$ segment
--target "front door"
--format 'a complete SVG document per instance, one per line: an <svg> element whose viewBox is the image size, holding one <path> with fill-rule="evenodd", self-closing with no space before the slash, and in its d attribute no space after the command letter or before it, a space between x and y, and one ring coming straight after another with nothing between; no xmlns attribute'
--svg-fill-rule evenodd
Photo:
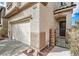
<svg viewBox="0 0 79 59"><path fill-rule="evenodd" d="M59 21L59 28L58 32L59 32L57 36L56 37L56 45L61 47L65 47L66 49L67 45L66 40L67 42L66 37L66 21Z"/></svg>

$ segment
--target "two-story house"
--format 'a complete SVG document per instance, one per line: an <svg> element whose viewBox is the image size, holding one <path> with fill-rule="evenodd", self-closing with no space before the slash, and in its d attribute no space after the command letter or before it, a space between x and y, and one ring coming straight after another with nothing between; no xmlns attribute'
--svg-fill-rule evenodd
<svg viewBox="0 0 79 59"><path fill-rule="evenodd" d="M56 46L60 46L63 47L68 48L67 30L71 28L71 16L73 11L73 7L74 9L76 5L72 2L6 2L6 11L5 16L8 21L8 35L11 40L14 39L14 40L18 40L26 44L35 49L41 50L45 48L46 46L50 46L50 45L54 46L58 45Z"/></svg>

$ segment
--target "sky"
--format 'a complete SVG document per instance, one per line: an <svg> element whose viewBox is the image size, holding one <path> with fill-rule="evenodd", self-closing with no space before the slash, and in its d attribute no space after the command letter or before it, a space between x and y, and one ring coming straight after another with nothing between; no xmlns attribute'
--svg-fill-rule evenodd
<svg viewBox="0 0 79 59"><path fill-rule="evenodd" d="M6 7L5 6L5 2L0 2L0 6Z"/></svg>
<svg viewBox="0 0 79 59"><path fill-rule="evenodd" d="M72 25L75 25L75 22L79 20L79 2L77 2L76 5L77 5L76 8L73 9L72 18Z"/></svg>

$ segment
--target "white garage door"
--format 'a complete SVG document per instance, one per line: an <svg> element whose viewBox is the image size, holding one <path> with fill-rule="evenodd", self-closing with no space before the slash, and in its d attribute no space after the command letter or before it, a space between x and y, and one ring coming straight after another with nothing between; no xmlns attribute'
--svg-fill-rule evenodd
<svg viewBox="0 0 79 59"><path fill-rule="evenodd" d="M21 23L12 24L11 29L12 35L12 39L18 40L26 44L30 45L30 23L23 22Z"/></svg>

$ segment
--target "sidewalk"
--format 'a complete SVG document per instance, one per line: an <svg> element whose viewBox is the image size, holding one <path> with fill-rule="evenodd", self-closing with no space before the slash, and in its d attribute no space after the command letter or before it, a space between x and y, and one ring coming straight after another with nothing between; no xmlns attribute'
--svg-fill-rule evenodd
<svg viewBox="0 0 79 59"><path fill-rule="evenodd" d="M55 47L49 52L47 56L71 56L70 53L71 52L67 49L59 47L55 46L57 47Z"/></svg>

